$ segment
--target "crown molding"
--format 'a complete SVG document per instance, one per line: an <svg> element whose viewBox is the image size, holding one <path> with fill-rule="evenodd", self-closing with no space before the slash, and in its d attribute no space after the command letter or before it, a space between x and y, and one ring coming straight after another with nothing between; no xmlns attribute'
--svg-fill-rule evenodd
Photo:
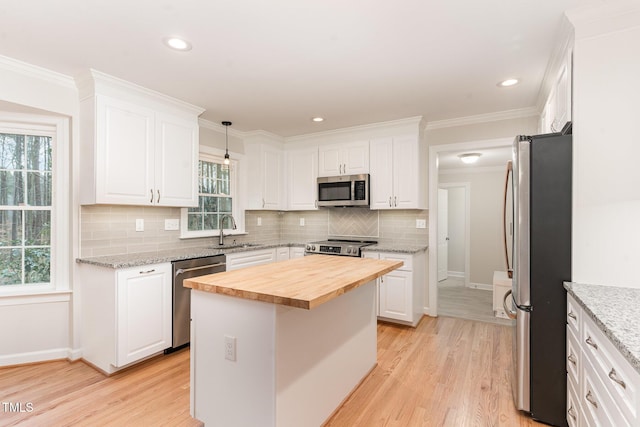
<svg viewBox="0 0 640 427"><path fill-rule="evenodd" d="M299 142L307 140L344 134L346 133L362 131L368 131L396 126L411 125L416 125L419 130L422 126L423 120L423 116L415 116L406 118L394 120L363 125L359 125L355 126L325 131L312 133L293 136L284 138L286 143L295 142Z"/></svg>
<svg viewBox="0 0 640 427"><path fill-rule="evenodd" d="M77 90L74 79L72 77L44 68L30 64L8 57L0 55L0 68L10 71L47 81L56 84L72 89Z"/></svg>
<svg viewBox="0 0 640 427"><path fill-rule="evenodd" d="M198 123L200 127L212 130L216 132L223 133L224 135L226 127L219 123L211 121L207 119L202 118L198 118ZM228 135L239 138L245 138L248 132L237 130L229 126L228 129Z"/></svg>
<svg viewBox="0 0 640 427"><path fill-rule="evenodd" d="M539 110L535 107L526 107L528 108L517 109L471 116L427 122L425 129L430 130L445 128L468 125L504 120L529 117L539 115Z"/></svg>

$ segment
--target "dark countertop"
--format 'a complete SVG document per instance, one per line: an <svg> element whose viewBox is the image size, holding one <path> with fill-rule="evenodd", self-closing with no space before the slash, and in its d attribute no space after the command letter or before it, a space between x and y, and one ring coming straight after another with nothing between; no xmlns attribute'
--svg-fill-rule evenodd
<svg viewBox="0 0 640 427"><path fill-rule="evenodd" d="M640 288L632 288L583 284L572 282L565 282L564 287L588 315L612 342L629 363L640 373Z"/></svg>

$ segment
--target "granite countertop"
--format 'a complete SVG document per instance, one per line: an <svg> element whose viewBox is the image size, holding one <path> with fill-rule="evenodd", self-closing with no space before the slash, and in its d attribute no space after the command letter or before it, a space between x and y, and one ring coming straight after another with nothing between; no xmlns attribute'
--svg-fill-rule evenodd
<svg viewBox="0 0 640 427"><path fill-rule="evenodd" d="M249 267L237 270L191 278L184 281L184 286L196 290L305 309L311 309L340 296L353 289L371 282L377 278L402 266L403 262L395 260L383 260L315 254L317 255L308 256L280 262Z"/></svg>
<svg viewBox="0 0 640 427"><path fill-rule="evenodd" d="M380 243L377 244L368 246L362 248L362 252L382 252L399 253L414 254L426 251L429 245L420 245L402 244Z"/></svg>
<svg viewBox="0 0 640 427"><path fill-rule="evenodd" d="M640 327L640 289L597 285L581 284L573 282L568 282L564 285L570 295L575 298L584 311L609 338L620 352L640 374Z"/></svg>
<svg viewBox="0 0 640 427"><path fill-rule="evenodd" d="M94 257L80 258L76 259L76 262L116 269L176 261L188 259L249 251L255 250L268 249L278 247L304 247L304 243L273 243L271 244L251 244L245 245L241 244L218 248L213 245L205 247L183 248L152 252L146 252Z"/></svg>

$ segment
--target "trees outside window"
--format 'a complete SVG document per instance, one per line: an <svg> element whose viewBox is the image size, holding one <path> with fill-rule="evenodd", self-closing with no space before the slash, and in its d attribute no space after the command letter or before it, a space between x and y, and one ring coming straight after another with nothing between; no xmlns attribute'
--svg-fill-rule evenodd
<svg viewBox="0 0 640 427"><path fill-rule="evenodd" d="M52 188L52 160L53 138L47 135L37 135L26 133L0 133L0 286L7 286L29 284L48 284L51 279L51 249L53 193Z"/></svg>

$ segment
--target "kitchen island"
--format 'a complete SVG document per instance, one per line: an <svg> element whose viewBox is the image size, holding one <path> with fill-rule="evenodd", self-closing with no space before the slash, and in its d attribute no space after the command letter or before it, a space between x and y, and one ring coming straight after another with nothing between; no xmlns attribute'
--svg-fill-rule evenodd
<svg viewBox="0 0 640 427"><path fill-rule="evenodd" d="M191 311L191 415L209 426L318 426L324 422L376 364L376 340L375 279L401 266L403 262L322 255L312 255L307 257L190 279L184 285L193 289Z"/></svg>

